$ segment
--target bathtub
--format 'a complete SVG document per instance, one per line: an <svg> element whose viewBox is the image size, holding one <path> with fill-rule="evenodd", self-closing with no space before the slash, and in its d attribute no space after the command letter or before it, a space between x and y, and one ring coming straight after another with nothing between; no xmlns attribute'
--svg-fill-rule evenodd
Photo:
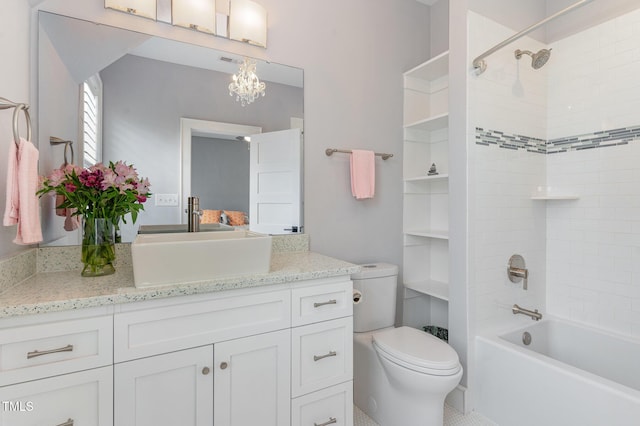
<svg viewBox="0 0 640 426"><path fill-rule="evenodd" d="M476 401L477 410L502 426L555 425L569 426L574 425L613 426L640 425L640 340L615 335L563 320L553 318L541 321L520 329L497 336L477 336L476 341ZM526 331L532 337L529 345L523 344L523 335Z"/></svg>

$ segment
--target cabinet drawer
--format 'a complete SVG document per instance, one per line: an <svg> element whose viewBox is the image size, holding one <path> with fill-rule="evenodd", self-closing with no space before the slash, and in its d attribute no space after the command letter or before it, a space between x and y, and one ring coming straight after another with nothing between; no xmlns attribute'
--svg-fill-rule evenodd
<svg viewBox="0 0 640 426"><path fill-rule="evenodd" d="M299 397L292 400L292 425L303 426L353 426L353 384L350 380L349 382L344 383Z"/></svg>
<svg viewBox="0 0 640 426"><path fill-rule="evenodd" d="M110 316L57 322L0 330L0 386L107 365L112 363L113 324Z"/></svg>
<svg viewBox="0 0 640 426"><path fill-rule="evenodd" d="M218 342L231 339L278 330L290 327L290 292L286 290L256 294L220 297L202 302L182 304L131 312L116 314L114 318L114 353L115 363Z"/></svg>
<svg viewBox="0 0 640 426"><path fill-rule="evenodd" d="M352 283L349 279L338 283L326 284L321 284L309 287L299 288L292 290L292 327L353 315L353 304Z"/></svg>
<svg viewBox="0 0 640 426"><path fill-rule="evenodd" d="M0 400L3 404L0 414L0 426L64 425L75 426L87 425L108 426L113 426L113 401L112 366L63 375L0 388Z"/></svg>
<svg viewBox="0 0 640 426"><path fill-rule="evenodd" d="M352 316L335 320L309 325L292 329L292 395L295 397L343 382L352 380L353 374L353 341L352 335L353 331Z"/></svg>

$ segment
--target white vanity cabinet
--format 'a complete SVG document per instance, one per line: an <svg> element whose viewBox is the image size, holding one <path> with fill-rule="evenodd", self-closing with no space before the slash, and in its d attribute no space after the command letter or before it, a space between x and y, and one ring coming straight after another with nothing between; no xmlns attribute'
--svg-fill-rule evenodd
<svg viewBox="0 0 640 426"><path fill-rule="evenodd" d="M271 286L258 289L247 289L124 305L114 318L115 426L207 425L240 426L266 424L277 426L327 424L352 425L352 285L348 276L305 281L285 286ZM313 421L299 423L300 415Z"/></svg>
<svg viewBox="0 0 640 426"><path fill-rule="evenodd" d="M18 319L4 320L0 326L0 426L53 425L75 426L85 424L108 426L113 424L112 349L113 334L111 315L87 316L85 312L80 319L77 314L69 313L53 316L34 316L24 320Z"/></svg>
<svg viewBox="0 0 640 426"><path fill-rule="evenodd" d="M353 304L352 285L350 281L343 281L320 286L298 288L292 291L292 341L292 357L291 368L292 384L291 425L317 426L322 425L353 426L353 420Z"/></svg>
<svg viewBox="0 0 640 426"><path fill-rule="evenodd" d="M276 426L353 425L352 384L352 285L348 275L334 277L135 302L101 307L0 319L0 426L44 425L61 426L95 425L100 426L243 426L265 424Z"/></svg>

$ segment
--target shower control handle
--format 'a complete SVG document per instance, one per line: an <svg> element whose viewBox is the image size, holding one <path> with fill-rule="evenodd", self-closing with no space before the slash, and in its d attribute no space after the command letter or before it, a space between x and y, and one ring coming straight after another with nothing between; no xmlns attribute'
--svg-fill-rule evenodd
<svg viewBox="0 0 640 426"><path fill-rule="evenodd" d="M528 290L528 269L526 269L526 265L524 259L521 255L513 254L509 260L507 270L507 274L510 281L517 284L521 280L523 280L523 290Z"/></svg>

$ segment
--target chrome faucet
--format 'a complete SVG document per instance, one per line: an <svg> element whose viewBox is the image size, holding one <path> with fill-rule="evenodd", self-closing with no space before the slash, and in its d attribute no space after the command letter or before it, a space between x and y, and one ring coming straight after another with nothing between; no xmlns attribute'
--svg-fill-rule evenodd
<svg viewBox="0 0 640 426"><path fill-rule="evenodd" d="M542 314L539 313L537 308L533 311L523 308L520 307L516 304L514 304L512 308L512 312L514 315L519 314L523 314L529 316L533 320L537 321L541 319L542 319Z"/></svg>
<svg viewBox="0 0 640 426"><path fill-rule="evenodd" d="M188 216L188 223L187 232L199 232L200 228L200 218L202 214L199 205L199 197L193 196L188 198L188 207L185 211Z"/></svg>

